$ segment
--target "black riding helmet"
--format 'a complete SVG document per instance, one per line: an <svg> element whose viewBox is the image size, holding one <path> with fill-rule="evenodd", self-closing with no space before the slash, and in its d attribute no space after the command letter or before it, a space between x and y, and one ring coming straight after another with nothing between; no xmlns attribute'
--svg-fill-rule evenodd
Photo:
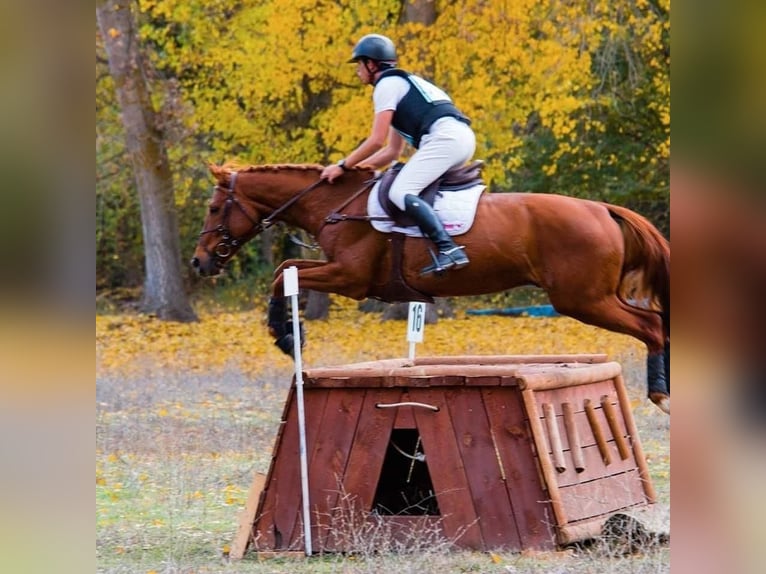
<svg viewBox="0 0 766 574"><path fill-rule="evenodd" d="M348 63L354 63L361 59L365 58L379 62L394 63L397 59L395 46L391 40L387 37L379 34L368 34L361 38L353 49L352 56Z"/></svg>

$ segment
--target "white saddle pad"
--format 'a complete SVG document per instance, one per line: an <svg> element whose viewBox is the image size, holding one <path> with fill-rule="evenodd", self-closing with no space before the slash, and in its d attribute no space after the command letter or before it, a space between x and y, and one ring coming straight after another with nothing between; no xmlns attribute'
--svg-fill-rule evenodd
<svg viewBox="0 0 766 574"><path fill-rule="evenodd" d="M434 205L434 210L442 222L447 233L452 236L460 235L469 231L474 221L479 198L487 186L478 184L465 190L442 192L437 194ZM378 190L380 183L374 185L369 195L367 209L370 216L388 218L383 220L371 220L372 226L377 230L384 233L398 232L413 237L423 237L422 233L417 226L401 227L394 225L393 220L389 219L378 199Z"/></svg>

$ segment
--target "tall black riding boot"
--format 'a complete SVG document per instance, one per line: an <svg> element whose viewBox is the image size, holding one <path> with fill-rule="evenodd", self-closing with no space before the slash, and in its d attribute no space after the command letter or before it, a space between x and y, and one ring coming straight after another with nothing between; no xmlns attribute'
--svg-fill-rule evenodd
<svg viewBox="0 0 766 574"><path fill-rule="evenodd" d="M464 251L464 247L456 245L445 229L430 205L417 196L409 194L404 197L405 211L417 224L423 233L437 245L439 254L433 256L434 262L421 270L421 275L432 273L441 273L449 269L459 269L469 264L469 260Z"/></svg>

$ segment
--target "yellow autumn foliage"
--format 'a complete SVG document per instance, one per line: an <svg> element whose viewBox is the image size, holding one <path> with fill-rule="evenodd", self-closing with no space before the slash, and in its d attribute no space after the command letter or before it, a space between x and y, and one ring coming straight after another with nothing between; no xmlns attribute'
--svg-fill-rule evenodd
<svg viewBox="0 0 766 574"><path fill-rule="evenodd" d="M216 376L230 369L241 371L254 379L277 370L290 370L293 361L275 347L265 325L265 311L200 313L199 323L170 323L145 315L96 315L96 376L133 378L162 369ZM444 318L426 327L424 342L417 347L417 356L480 354L487 355L581 353L607 353L610 358L632 366L643 362L644 346L632 338L589 326L565 317L546 318L530 317L472 316L460 312L452 319ZM355 301L334 296L328 320L304 322L307 337L302 359L306 368L407 356L409 348L406 338L406 321L380 321L380 315L358 312ZM156 413L161 417L170 414L166 406Z"/></svg>
<svg viewBox="0 0 766 574"><path fill-rule="evenodd" d="M372 112L369 90L361 86L347 62L354 42L365 33L380 32L395 40L402 68L432 79L446 88L461 108L473 121L478 140L476 156L486 161L485 175L490 184L509 185L513 171L522 165L521 151L530 119L534 114L558 145L545 168L555 173L554 164L567 155L576 165L605 127L595 108L617 105L618 95L609 89L617 85L611 76L626 66L629 84L637 93L647 89L648 108L662 118L665 135L646 156L667 159L669 148L669 58L664 52L664 35L669 34L669 0L595 0L591 2L562 2L558 0L435 1L437 20L433 25L401 21L402 1L390 0L324 2L320 0L243 0L235 5L219 0L139 0L139 7L145 18L142 35L156 49L156 64L180 79L190 110L186 120L194 134L211 134L207 143L216 159L237 155L247 163L330 161L344 156L368 135Z"/></svg>

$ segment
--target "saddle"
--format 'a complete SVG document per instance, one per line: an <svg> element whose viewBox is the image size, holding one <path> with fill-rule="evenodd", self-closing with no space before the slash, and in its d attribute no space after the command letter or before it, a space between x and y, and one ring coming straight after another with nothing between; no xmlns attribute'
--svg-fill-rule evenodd
<svg viewBox="0 0 766 574"><path fill-rule="evenodd" d="M468 164L451 169L426 187L420 194L420 198L432 207L438 194L442 192L454 192L470 188L484 183L481 177L482 160L476 160ZM398 208L389 198L390 189L393 182L405 164L401 162L397 162L388 170L382 174L378 188L378 197L380 204L386 213L394 222L396 226L403 227L417 226L415 221Z"/></svg>

